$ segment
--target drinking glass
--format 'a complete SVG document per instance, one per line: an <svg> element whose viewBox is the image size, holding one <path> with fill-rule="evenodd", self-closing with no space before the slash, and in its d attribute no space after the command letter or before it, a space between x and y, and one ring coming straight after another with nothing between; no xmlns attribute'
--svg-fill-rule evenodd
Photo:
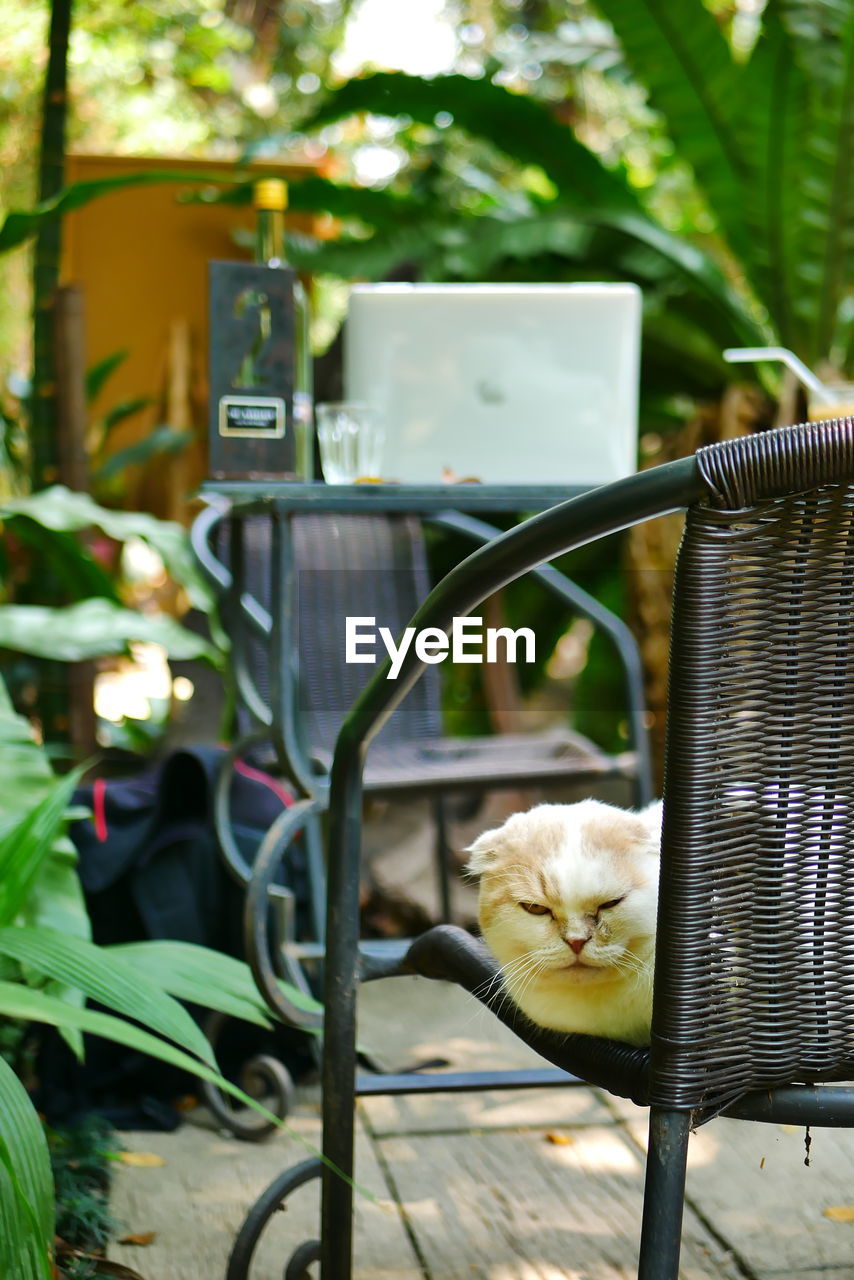
<svg viewBox="0 0 854 1280"><path fill-rule="evenodd" d="M358 479L379 479L384 435L376 407L365 402L331 402L316 405L317 434L324 478L330 485L351 483Z"/></svg>

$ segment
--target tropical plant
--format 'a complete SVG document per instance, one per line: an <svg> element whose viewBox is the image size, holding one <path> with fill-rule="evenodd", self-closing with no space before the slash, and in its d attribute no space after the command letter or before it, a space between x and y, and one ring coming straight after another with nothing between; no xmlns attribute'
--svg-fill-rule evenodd
<svg viewBox="0 0 854 1280"><path fill-rule="evenodd" d="M2 671L19 706L37 714L46 743L68 755L62 728L68 707L54 692L65 687L61 664L129 654L134 641L160 645L168 657L177 660L201 659L222 669L228 642L218 625L212 594L195 566L186 531L179 525L142 513L116 511L99 506L90 496L56 485L39 493L0 500L0 643ZM169 613L157 608L155 600L139 609L123 569L122 547L139 538L158 555L174 586L169 590L181 609L194 606L207 617L212 640L185 628ZM78 755L93 750L94 743L74 741L71 745Z"/></svg>
<svg viewBox="0 0 854 1280"><path fill-rule="evenodd" d="M430 280L633 280L642 287L644 302L640 424L647 443L664 440L662 456L769 422L769 411L759 398L722 396L728 384L746 377L721 359L725 347L782 344L829 378L851 376L854 353L854 182L851 178L854 143L854 8L845 0L768 0L749 56L735 46L702 0L596 0L613 26L624 57L655 110L690 181L679 180L698 216L671 231L654 188L637 186L630 167L610 155L606 164L552 106L487 80L456 75L424 79L382 72L345 83L301 126L306 132L364 112L384 117L432 148L429 163L405 186L405 172L393 189L354 193L351 211L359 220L336 242L294 246L292 257L314 271L379 279L405 263L409 277ZM639 574L633 585L633 609L641 622L653 713L662 712L670 594L650 586L660 574ZM465 196L466 172L458 169L452 186L443 170L442 133L452 128L480 140L516 163L516 183L488 181L476 170ZM671 565L673 532L655 528L662 545L635 547L635 563ZM347 197L307 186L291 190L294 208L315 200L344 213ZM718 402L698 415L691 437L666 438L684 426L697 402Z"/></svg>
<svg viewBox="0 0 854 1280"><path fill-rule="evenodd" d="M320 243L292 238L292 257L307 270L347 278L381 279L404 265L413 277L428 280L634 280L644 291L641 423L648 440L684 425L696 401L718 401L727 384L746 375L724 363L721 353L727 346L784 344L813 365L848 376L852 369L854 216L852 97L848 89L854 57L854 9L844 0L769 0L757 24L758 38L749 54L727 35L726 17L697 0L598 0L617 37L597 35L601 73L623 81L627 64L647 95L681 167L676 189L689 214L665 218L656 187L640 185L627 157L631 145L594 152L588 132L573 127L571 112L482 78L450 75L427 79L391 73L372 74L341 85L300 127L306 133L361 114L393 121L397 138L408 139L413 161L387 189L364 189L315 177L291 186L292 208L329 212L344 221L339 239ZM456 164L450 136L472 138L504 158L505 168L496 178L485 165ZM550 34L549 57L555 65L564 42L568 67L589 54L571 46L578 23L561 21ZM14 241L78 194L73 189L3 229ZM702 418L708 439L723 430L727 408ZM739 416L738 430L755 425L761 417L751 406ZM247 200L249 186L238 182L222 199Z"/></svg>
<svg viewBox="0 0 854 1280"><path fill-rule="evenodd" d="M606 165L547 104L483 79L448 74L428 79L382 72L349 81L334 91L300 127L307 132L358 114L389 117L419 140L422 152L450 128L483 140L510 159L527 179L512 190L472 174L471 200L447 201L438 146L428 170L383 191L346 188L314 178L292 187L292 207L322 209L357 220L357 226L334 242L297 244L293 253L304 266L347 277L380 278L405 261L424 279L633 279L644 288L645 389L706 395L719 391L729 375L719 353L724 346L781 342L812 364L827 362L844 372L851 360L854 211L852 97L848 89L854 57L854 9L844 0L768 0L751 56L739 57L702 1L598 0L598 7L613 26L627 59L706 203L711 225L689 238L672 233L654 213L651 194L635 187L624 165ZM246 198L245 188L228 198Z"/></svg>
<svg viewBox="0 0 854 1280"><path fill-rule="evenodd" d="M0 598L0 647L70 661L124 652L130 640L147 640L162 644L174 658L203 658L221 667L224 660L221 648L181 627L172 617L160 614L143 614L122 604L120 585L78 535L97 529L118 544L140 537L159 554L172 579L183 587L191 604L212 615L213 602L210 590L196 567L185 530L176 523L163 521L144 513L122 512L100 507L90 496L56 485L39 493L0 502L0 520L6 543L0 542L0 576L7 584ZM21 574L10 574L9 545L14 538L18 559L24 546L37 558L38 581L25 592L20 587ZM61 584L67 603L56 607L42 603L46 576Z"/></svg>
<svg viewBox="0 0 854 1280"><path fill-rule="evenodd" d="M18 1024L34 1021L56 1026L78 1056L82 1053L82 1032L100 1035L156 1057L211 1082L272 1119L269 1113L219 1074L209 1043L175 995L266 1027L270 1020L247 967L232 958L187 944L164 942L102 949L91 942L88 919L76 871L75 849L63 830L76 773L56 779L26 720L16 714L0 681L0 774L5 779L0 802L0 1018ZM0 1055L0 1274L13 1280L50 1278L54 1228L54 1206L50 1164L44 1131L21 1081L5 1058ZM93 1011L84 1005L89 997L113 1012ZM309 998L288 988L289 994L306 1005Z"/></svg>

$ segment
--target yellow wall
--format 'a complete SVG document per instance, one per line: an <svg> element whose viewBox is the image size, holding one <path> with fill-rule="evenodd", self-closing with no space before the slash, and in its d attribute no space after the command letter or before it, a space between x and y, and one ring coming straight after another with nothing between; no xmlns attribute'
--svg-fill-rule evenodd
<svg viewBox="0 0 854 1280"><path fill-rule="evenodd" d="M178 203L181 192L194 189L192 184L166 183L111 192L68 216L64 223L63 281L82 284L85 293L87 367L120 349L128 349L128 357L107 383L92 411L96 417L121 400L153 395L158 402L131 418L114 433L117 448L143 438L156 424L165 420L168 350L181 347L181 321L189 335L190 397L185 396L172 375L173 411L177 400L190 415L197 440L186 454L134 473L126 502L162 515L186 519L185 499L206 475L207 415L207 263L212 259L238 259L247 256L231 238L234 228L253 228L251 208ZM71 155L67 162L67 183L109 177L153 169L208 174L227 168L206 162L148 158ZM304 176L309 168L292 165L290 176ZM292 225L312 227L311 219L294 217ZM282 171L282 167L254 166L255 172Z"/></svg>

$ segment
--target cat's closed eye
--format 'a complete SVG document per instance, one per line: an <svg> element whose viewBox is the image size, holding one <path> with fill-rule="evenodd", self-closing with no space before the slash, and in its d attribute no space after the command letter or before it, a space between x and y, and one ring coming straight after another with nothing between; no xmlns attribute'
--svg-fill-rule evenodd
<svg viewBox="0 0 854 1280"><path fill-rule="evenodd" d="M520 902L518 905L524 910L533 915L552 915L550 908L543 904L534 902Z"/></svg>
<svg viewBox="0 0 854 1280"><path fill-rule="evenodd" d="M615 907L624 901L625 895L599 904L597 912Z"/></svg>

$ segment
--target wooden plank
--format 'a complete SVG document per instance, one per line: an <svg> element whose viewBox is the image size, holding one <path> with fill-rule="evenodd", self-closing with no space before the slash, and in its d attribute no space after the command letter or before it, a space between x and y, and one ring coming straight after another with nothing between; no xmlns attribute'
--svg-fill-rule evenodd
<svg viewBox="0 0 854 1280"><path fill-rule="evenodd" d="M160 1155L167 1163L152 1167L117 1166L110 1208L123 1225L119 1234L156 1231L157 1237L149 1247L110 1245L108 1256L158 1280L221 1280L230 1250L247 1210L267 1185L284 1169L309 1155L296 1139L283 1133L262 1144L247 1144L194 1124L187 1124L175 1133L130 1133L121 1135L126 1150ZM376 1199L357 1197L355 1233L358 1280L423 1280L420 1269L370 1142L360 1133L357 1140L357 1179ZM288 1199L286 1212L276 1214L258 1246L252 1269L252 1280L281 1280L285 1262L296 1245L319 1234L319 1183L314 1181ZM314 1145L320 1137L316 1103L289 1118L289 1126Z"/></svg>
<svg viewBox="0 0 854 1280"><path fill-rule="evenodd" d="M854 1276L854 1222L835 1222L824 1215L825 1208L854 1205L854 1133L847 1130L813 1129L809 1169L804 1167L804 1129L720 1119L701 1128L691 1140L688 1191L753 1269L759 1273L834 1267L845 1267L849 1278Z"/></svg>
<svg viewBox="0 0 854 1280"><path fill-rule="evenodd" d="M416 977L398 977L363 986L359 996L359 1044L371 1054L379 1058L386 1070L423 1058L442 1057L456 1070L483 1070L499 1065L509 1068L550 1065L536 1054L467 992L453 984Z"/></svg>
<svg viewBox="0 0 854 1280"><path fill-rule="evenodd" d="M544 1128L558 1130L609 1123L609 1117L590 1089L582 1087L559 1087L554 1088L390 1097L379 1097L361 1100L359 1106L366 1123L373 1135L380 1137L396 1134L409 1135Z"/></svg>
<svg viewBox="0 0 854 1280"><path fill-rule="evenodd" d="M389 1138L380 1144L392 1180L432 1277L451 1280L635 1280L643 1184L642 1161L616 1129L593 1127L575 1131L567 1145L553 1145L544 1131ZM728 1254L719 1248L691 1213L686 1217L682 1280L733 1280L739 1274Z"/></svg>
<svg viewBox="0 0 854 1280"><path fill-rule="evenodd" d="M388 1068L441 1058L448 1062L448 1070L471 1071L550 1066L464 990L451 984L409 976L366 985L360 993L359 1041ZM609 1123L609 1113L589 1089L574 1087L374 1098L361 1100L360 1107L374 1134L459 1131L473 1129L599 1124Z"/></svg>
<svg viewBox="0 0 854 1280"><path fill-rule="evenodd" d="M722 1119L710 1121L692 1135L689 1146L688 1200L693 1200L754 1273L766 1277L778 1272L806 1274L817 1269L845 1269L847 1280L854 1280L854 1222L836 1222L825 1216L824 1210L836 1206L854 1206L854 1131L813 1128L809 1168L805 1168L804 1128ZM633 1139L644 1148L647 1140L645 1112L621 1101L612 1104L625 1118Z"/></svg>
<svg viewBox="0 0 854 1280"><path fill-rule="evenodd" d="M758 1280L851 1280L854 1275L854 1265L847 1264L840 1267L825 1267L794 1271L780 1270L769 1272L763 1272Z"/></svg>

